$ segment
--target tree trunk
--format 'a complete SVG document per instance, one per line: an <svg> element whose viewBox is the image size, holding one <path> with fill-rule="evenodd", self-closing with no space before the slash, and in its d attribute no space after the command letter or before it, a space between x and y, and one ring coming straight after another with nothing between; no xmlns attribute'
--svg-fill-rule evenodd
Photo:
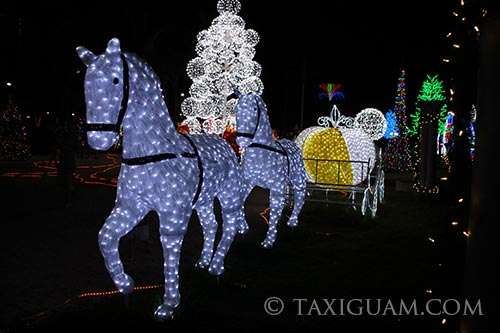
<svg viewBox="0 0 500 333"><path fill-rule="evenodd" d="M431 120L439 113L440 103L434 102L427 102L422 105L421 123L419 151L420 149L420 163L419 184L423 186L427 189L433 188L436 184L436 154L437 122Z"/></svg>

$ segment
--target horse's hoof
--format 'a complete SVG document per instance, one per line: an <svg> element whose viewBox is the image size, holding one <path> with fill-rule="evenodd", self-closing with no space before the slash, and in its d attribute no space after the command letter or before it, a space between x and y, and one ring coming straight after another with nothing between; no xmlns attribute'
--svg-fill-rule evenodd
<svg viewBox="0 0 500 333"><path fill-rule="evenodd" d="M201 269L205 269L209 266L210 262L210 260L206 260L200 259L195 265L196 268Z"/></svg>
<svg viewBox="0 0 500 333"><path fill-rule="evenodd" d="M271 249L273 247L273 243L272 243L268 241L265 240L261 242L261 247L265 249Z"/></svg>
<svg viewBox="0 0 500 333"><path fill-rule="evenodd" d="M287 226L292 228L297 227L298 223L298 219L296 218L292 218L288 220L287 225Z"/></svg>
<svg viewBox="0 0 500 333"><path fill-rule="evenodd" d="M128 275L124 273L122 273L113 279L116 287L117 287L118 291L123 294L126 295L131 294L134 289L134 280Z"/></svg>
<svg viewBox="0 0 500 333"><path fill-rule="evenodd" d="M162 304L156 309L154 314L156 319L160 321L164 321L169 320L173 318L173 315L174 309L168 305L164 304Z"/></svg>

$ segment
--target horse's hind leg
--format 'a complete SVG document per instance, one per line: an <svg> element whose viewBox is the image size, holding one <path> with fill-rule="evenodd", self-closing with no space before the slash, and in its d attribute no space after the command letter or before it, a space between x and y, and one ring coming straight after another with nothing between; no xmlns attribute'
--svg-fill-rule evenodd
<svg viewBox="0 0 500 333"><path fill-rule="evenodd" d="M239 179L235 177L230 177L230 183L224 188L229 188L236 189L233 191L224 191L218 196L221 206L223 218L223 231L221 239L219 242L216 252L213 257L209 268L209 272L214 275L219 275L223 273L224 269L224 263L225 257L234 239L236 232L240 225L242 220L246 223L243 206L243 202L239 188Z"/></svg>
<svg viewBox="0 0 500 333"><path fill-rule="evenodd" d="M277 225L283 211L285 203L285 196L284 191L280 191L275 189L270 189L270 214L268 230L266 236L265 240L260 244L265 248L271 248L276 240L277 232Z"/></svg>
<svg viewBox="0 0 500 333"><path fill-rule="evenodd" d="M120 239L127 234L140 222L147 212L146 209L128 207L123 205L117 205L113 210L105 222L99 233L98 238L99 247L104 259L106 267L118 290L122 293L127 294L133 291L134 285L132 278L124 272L123 265L120 258L118 249Z"/></svg>
<svg viewBox="0 0 500 333"><path fill-rule="evenodd" d="M202 206L197 208L198 217L203 230L203 249L200 258L196 264L196 267L201 268L207 268L209 265L212 258L215 238L216 233L217 229L217 223L213 209L213 201L210 205Z"/></svg>
<svg viewBox="0 0 500 333"><path fill-rule="evenodd" d="M160 222L160 238L163 249L164 265L164 294L163 303L155 310L155 315L158 319L163 320L171 318L174 310L179 304L180 300L179 285L179 263L183 239L187 228L187 223L191 214L191 207L181 207L173 207L167 212L159 212Z"/></svg>
<svg viewBox="0 0 500 333"><path fill-rule="evenodd" d="M287 223L288 226L293 227L297 226L298 224L298 216L300 213L304 204L305 197L306 193L306 189L305 184L303 185L301 184L298 186L293 187L294 197L294 204L292 212L290 217Z"/></svg>
<svg viewBox="0 0 500 333"><path fill-rule="evenodd" d="M251 183L241 180L242 186L241 194L242 196L242 203L244 206L244 203L254 187ZM238 221L238 225L237 229L238 233L243 234L247 232L249 228L249 227L246 221L244 210L243 211Z"/></svg>

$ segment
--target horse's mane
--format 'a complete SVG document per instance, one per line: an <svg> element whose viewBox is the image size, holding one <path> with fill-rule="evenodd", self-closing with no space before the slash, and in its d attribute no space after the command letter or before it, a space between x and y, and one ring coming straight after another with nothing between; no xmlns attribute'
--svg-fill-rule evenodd
<svg viewBox="0 0 500 333"><path fill-rule="evenodd" d="M135 54L126 52L125 55L129 65L129 83L130 87L129 106L126 117L134 117L134 121L129 121L126 123L134 128L132 135L136 135L132 140L139 140L145 144L138 147L139 151L130 153L139 156L143 156L151 154L147 145L153 143L165 140L163 150L167 149L172 152L176 153L181 151L186 148L183 140L179 140L179 136L169 114L168 109L162 91L161 84L159 78L150 65Z"/></svg>

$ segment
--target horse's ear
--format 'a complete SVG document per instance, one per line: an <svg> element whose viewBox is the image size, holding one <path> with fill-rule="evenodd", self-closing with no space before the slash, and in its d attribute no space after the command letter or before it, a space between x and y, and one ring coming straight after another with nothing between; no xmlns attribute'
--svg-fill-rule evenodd
<svg viewBox="0 0 500 333"><path fill-rule="evenodd" d="M120 42L118 38L112 38L108 43L106 50L106 53L111 55L112 54L121 53L120 44Z"/></svg>
<svg viewBox="0 0 500 333"><path fill-rule="evenodd" d="M97 59L97 56L89 50L82 46L78 46L76 49L76 51L79 57L83 62L87 67Z"/></svg>

